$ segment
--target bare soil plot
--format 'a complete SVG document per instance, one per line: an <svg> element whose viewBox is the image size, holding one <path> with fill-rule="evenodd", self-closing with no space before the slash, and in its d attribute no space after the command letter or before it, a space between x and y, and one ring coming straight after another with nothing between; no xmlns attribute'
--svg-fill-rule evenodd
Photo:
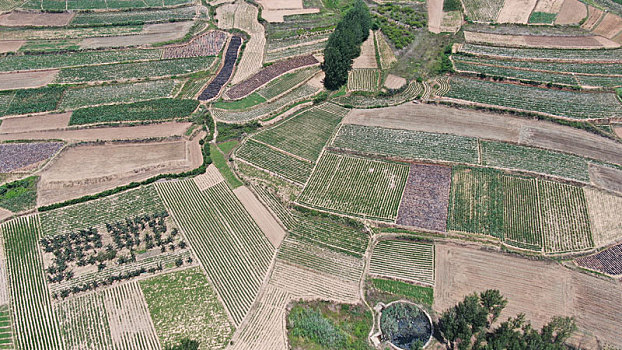
<svg viewBox="0 0 622 350"><path fill-rule="evenodd" d="M262 5L264 9L276 10L287 9L302 9L304 8L302 0L258 0L257 2Z"/></svg>
<svg viewBox="0 0 622 350"><path fill-rule="evenodd" d="M41 172L41 178L38 185L38 205L44 205L99 192L134 181L140 181L161 173L173 173L186 171L198 167L202 160L200 147L198 143L199 136L193 142L179 141L170 141L151 143L98 144L72 147L63 152Z"/></svg>
<svg viewBox="0 0 622 350"><path fill-rule="evenodd" d="M367 39L363 43L361 47L361 55L354 60L352 68L378 68L376 59L376 55L374 39L374 34L370 29L370 33Z"/></svg>
<svg viewBox="0 0 622 350"><path fill-rule="evenodd" d="M606 38L599 36L556 36L534 35L510 35L464 31L465 38L468 43L487 44L487 45L511 47L524 47L562 49L585 49L608 48L616 48L620 46L619 44Z"/></svg>
<svg viewBox="0 0 622 350"><path fill-rule="evenodd" d="M233 191L236 196L241 202L273 246L278 248L286 235L287 234L272 215L246 186L241 186Z"/></svg>
<svg viewBox="0 0 622 350"><path fill-rule="evenodd" d="M396 224L422 228L439 231L446 231L447 214L451 179L451 167L422 164L411 164L408 178L399 209Z"/></svg>
<svg viewBox="0 0 622 350"><path fill-rule="evenodd" d="M307 14L319 13L321 9L317 8L310 8L306 9L290 9L278 10L264 9L262 12L262 16L266 21L274 23L284 22L284 16Z"/></svg>
<svg viewBox="0 0 622 350"><path fill-rule="evenodd" d="M587 6L578 0L564 0L564 1L559 11L554 23L558 25L575 25L588 16Z"/></svg>
<svg viewBox="0 0 622 350"><path fill-rule="evenodd" d="M533 11L536 12L554 13L555 14L559 12L565 1L566 0L539 0L536 5Z"/></svg>
<svg viewBox="0 0 622 350"><path fill-rule="evenodd" d="M229 35L223 31L213 30L193 39L189 43L182 45L166 47L163 51L162 56L163 59L172 58L180 58L206 56L215 56L221 51Z"/></svg>
<svg viewBox="0 0 622 350"><path fill-rule="evenodd" d="M614 37L622 31L622 18L612 13L607 13L603 19L600 22L597 27L592 30L593 34L598 34L610 39Z"/></svg>
<svg viewBox="0 0 622 350"><path fill-rule="evenodd" d="M383 86L389 89L399 89L403 87L407 83L406 79L392 74L389 74L386 78L386 79Z"/></svg>
<svg viewBox="0 0 622 350"><path fill-rule="evenodd" d="M46 71L32 71L22 72L0 73L0 90L4 90L23 89L41 87L53 82L59 71L57 70L48 70Z"/></svg>
<svg viewBox="0 0 622 350"><path fill-rule="evenodd" d="M622 197L617 196L598 190L585 187L584 190L588 205L588 209L593 238L596 247L601 247L616 241L622 240Z"/></svg>
<svg viewBox="0 0 622 350"><path fill-rule="evenodd" d="M497 17L497 22L502 23L512 23L527 24L531 13L539 0L506 0Z"/></svg>
<svg viewBox="0 0 622 350"><path fill-rule="evenodd" d="M231 81L232 85L238 83L246 79L256 73L262 68L263 64L264 51L266 42L264 26L259 23L257 19L258 15L258 8L246 2L239 2L234 17L234 27L244 31L251 35L250 39L247 43L241 59Z"/></svg>
<svg viewBox="0 0 622 350"><path fill-rule="evenodd" d="M186 122L166 122L162 123L133 126L109 127L99 127L80 129L56 130L40 130L8 133L4 134L0 133L0 141L19 140L39 140L60 139L69 142L123 140L159 138L174 136L182 136L192 123ZM38 119L33 120L38 122Z"/></svg>
<svg viewBox="0 0 622 350"><path fill-rule="evenodd" d="M146 45L178 39L182 38L192 26L195 22L189 21L177 22L158 24L151 24L145 25L142 31L138 34L134 35L117 36L99 37L87 38L79 42L80 49L92 49L108 47L139 46Z"/></svg>
<svg viewBox="0 0 622 350"><path fill-rule="evenodd" d="M588 17L585 22L581 25L581 27L588 30L592 30L598 23L600 19L603 15L604 13L605 12L601 10L592 6L588 5Z"/></svg>
<svg viewBox="0 0 622 350"><path fill-rule="evenodd" d="M596 186L604 188L608 190L618 192L622 194L622 170L617 169L610 167L605 166L594 163L590 163L589 167L590 181Z"/></svg>
<svg viewBox="0 0 622 350"><path fill-rule="evenodd" d="M75 13L67 12L56 13L40 12L13 11L11 12L0 15L0 26L16 27L27 26L49 26L53 27L58 26L66 26L71 20L74 17Z"/></svg>
<svg viewBox="0 0 622 350"><path fill-rule="evenodd" d="M580 329L588 330L602 341L618 346L622 344L619 334L622 322L619 315L622 311L622 305L619 301L622 296L622 290L618 282L614 282L572 271L552 262L544 261L535 261L472 248L460 247L454 245L436 244L436 286L434 292L434 309L440 312L455 304L468 294L492 288L499 289L509 302L499 319L504 320L521 312L525 314L535 327L540 327L556 315L575 316Z"/></svg>
<svg viewBox="0 0 622 350"><path fill-rule="evenodd" d="M19 50L21 46L25 44L27 42L23 40L8 40L6 41L0 41L0 53L13 52L15 52Z"/></svg>
<svg viewBox="0 0 622 350"><path fill-rule="evenodd" d="M201 191L208 189L221 182L224 181L224 178L216 167L213 164L208 166L205 173L197 176L193 178L193 180L197 186Z"/></svg>
<svg viewBox="0 0 622 350"><path fill-rule="evenodd" d="M428 24L428 30L433 33L437 34L441 32L441 25L443 14L443 0L427 0Z"/></svg>
<svg viewBox="0 0 622 350"><path fill-rule="evenodd" d="M71 112L65 112L67 113L53 114L47 114L32 116L5 118L0 125L0 134L20 133L47 130L59 129L67 127L71 116Z"/></svg>

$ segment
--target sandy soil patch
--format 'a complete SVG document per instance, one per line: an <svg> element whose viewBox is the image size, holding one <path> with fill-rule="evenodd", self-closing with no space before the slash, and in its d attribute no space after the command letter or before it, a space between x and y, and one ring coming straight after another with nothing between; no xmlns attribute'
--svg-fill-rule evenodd
<svg viewBox="0 0 622 350"><path fill-rule="evenodd" d="M25 44L27 42L23 40L9 40L7 41L0 41L0 53L15 52L19 50L21 46Z"/></svg>
<svg viewBox="0 0 622 350"><path fill-rule="evenodd" d="M581 27L588 30L592 30L599 21L601 17L602 17L604 13L603 11L592 6L588 5L588 17L585 22L581 25Z"/></svg>
<svg viewBox="0 0 622 350"><path fill-rule="evenodd" d="M595 189L585 187L584 190L588 205L589 216L594 242L597 247L601 247L622 239L622 197L617 196Z"/></svg>
<svg viewBox="0 0 622 350"><path fill-rule="evenodd" d="M36 12L14 11L0 15L0 26L16 27L23 26L66 26L71 21L75 14L68 12L56 13Z"/></svg>
<svg viewBox="0 0 622 350"><path fill-rule="evenodd" d="M587 6L578 0L565 0L562 5L559 11L554 23L558 25L575 25L588 16Z"/></svg>
<svg viewBox="0 0 622 350"><path fill-rule="evenodd" d="M2 235L0 230L0 305L4 305L10 303L10 298L8 280L8 275L6 257L4 251L4 244ZM6 214L8 211L4 209L0 208L0 222L7 217Z"/></svg>
<svg viewBox="0 0 622 350"><path fill-rule="evenodd" d="M38 186L38 205L44 205L99 192L119 186L134 181L141 181L161 173L177 173L193 169L199 166L202 161L200 146L197 141L201 138L197 136L191 143L183 140L148 143L103 144L76 146L66 149L40 173L41 177Z"/></svg>
<svg viewBox="0 0 622 350"><path fill-rule="evenodd" d="M5 134L0 134L0 141L17 140L37 140L60 139L68 142L124 140L159 138L183 135L191 123L187 122L165 122L165 123L141 125L137 126L92 128L82 129L56 130L46 130L23 132L16 132ZM1 128L0 132L3 132Z"/></svg>
<svg viewBox="0 0 622 350"><path fill-rule="evenodd" d="M31 116L25 116L7 118L3 119L0 125L0 134L20 133L44 130L49 130L65 128L68 126L72 112L65 112L67 113L53 114L46 114Z"/></svg>
<svg viewBox="0 0 622 350"><path fill-rule="evenodd" d="M622 138L622 127L614 127L613 130L616 135L621 138Z"/></svg>
<svg viewBox="0 0 622 350"><path fill-rule="evenodd" d="M598 34L610 39L612 38L622 31L622 18L612 13L607 13L603 19L598 25L598 26L591 31L595 34Z"/></svg>
<svg viewBox="0 0 622 350"><path fill-rule="evenodd" d="M246 186L241 186L233 191L238 199L240 200L245 208L249 213L272 244L274 246L278 248L283 240L287 233L285 231L278 223L268 210L264 206Z"/></svg>
<svg viewBox="0 0 622 350"><path fill-rule="evenodd" d="M566 0L539 0L536 5L533 11L536 12L557 13L559 12L565 1Z"/></svg>
<svg viewBox="0 0 622 350"><path fill-rule="evenodd" d="M193 180L201 192L202 191L208 189L221 182L225 180L224 179L218 169L213 165L209 165L207 168L205 173L197 176L193 178Z"/></svg>
<svg viewBox="0 0 622 350"><path fill-rule="evenodd" d="M428 24L428 30L433 33L437 33L437 34L441 32L441 23L443 15L443 0L427 0Z"/></svg>
<svg viewBox="0 0 622 350"><path fill-rule="evenodd" d="M0 73L0 90L24 89L44 86L54 81L55 78L59 71L57 70L47 70L45 71L34 71L7 73Z"/></svg>
<svg viewBox="0 0 622 350"><path fill-rule="evenodd" d="M528 23L528 19L536 4L539 0L506 0L497 17L497 22L502 23L517 23L524 24Z"/></svg>
<svg viewBox="0 0 622 350"><path fill-rule="evenodd" d="M0 208L0 222L7 218L11 217L13 214L12 212L6 209L2 208ZM0 287L1 289L1 284ZM1 290L0 292L1 294Z"/></svg>
<svg viewBox="0 0 622 350"><path fill-rule="evenodd" d="M399 89L403 87L407 83L406 79L392 74L389 74L386 79L383 86L389 89Z"/></svg>
<svg viewBox="0 0 622 350"><path fill-rule="evenodd" d="M142 32L136 35L115 36L87 38L83 40L79 43L81 49L91 49L109 47L114 47L133 46L146 45L178 39L183 37L195 22L189 21L177 22L158 24L151 24L145 25Z"/></svg>
<svg viewBox="0 0 622 350"><path fill-rule="evenodd" d="M486 33L464 31L465 38L468 43L486 44L496 46L519 47L574 49L612 48L616 48L621 45L601 36L546 36L524 35L510 35Z"/></svg>
<svg viewBox="0 0 622 350"><path fill-rule="evenodd" d="M370 33L368 39L364 41L361 47L361 52L360 56L355 59L353 63L353 68L378 68L376 59L376 55L374 39L374 34L370 29Z"/></svg>
<svg viewBox="0 0 622 350"><path fill-rule="evenodd" d="M264 9L262 12L262 17L269 22L276 23L284 22L284 16L296 15L301 14L307 14L318 13L321 11L317 8L309 8L307 9L299 9L277 10L272 10Z"/></svg>
<svg viewBox="0 0 622 350"><path fill-rule="evenodd" d="M622 296L622 289L618 283L572 271L552 262L544 261L533 261L517 257L470 248L436 244L436 286L434 292L434 309L440 312L452 306L468 294L492 288L497 289L510 301L498 319L503 320L523 312L535 327L540 327L556 315L575 316L580 329L588 330L603 341L620 346L622 342L618 335L622 320L619 315L622 311L622 305L619 301Z"/></svg>
<svg viewBox="0 0 622 350"><path fill-rule="evenodd" d="M590 163L589 167L590 179L593 184L611 191L620 192L618 193L622 194L622 170L597 164L595 163Z"/></svg>
<svg viewBox="0 0 622 350"><path fill-rule="evenodd" d="M237 8L237 4L230 3L218 7L216 13L215 19L217 20L217 24L219 28L224 29L229 29L233 28L234 24L235 11Z"/></svg>

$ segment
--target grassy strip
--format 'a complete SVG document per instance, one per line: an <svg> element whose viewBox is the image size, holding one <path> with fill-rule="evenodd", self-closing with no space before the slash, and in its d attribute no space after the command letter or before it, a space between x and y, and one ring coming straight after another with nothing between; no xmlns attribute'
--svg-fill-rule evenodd
<svg viewBox="0 0 622 350"><path fill-rule="evenodd" d="M214 103L213 106L215 108L225 109L229 110L244 109L257 105L266 101L266 99L257 93L255 92L250 95L246 97L239 100L231 101L219 101Z"/></svg>
<svg viewBox="0 0 622 350"><path fill-rule="evenodd" d="M189 116L197 107L199 102L195 100L185 100L166 98L139 102L128 104L109 105L78 109L72 115L70 121L70 125L76 125L106 122L155 120L159 120L181 118Z"/></svg>
<svg viewBox="0 0 622 350"><path fill-rule="evenodd" d="M232 140L228 141L218 144L218 146L220 149L225 155L230 153L239 143L239 141L237 140Z"/></svg>
<svg viewBox="0 0 622 350"><path fill-rule="evenodd" d="M409 284L404 282L384 279L371 279L371 283L374 288L380 291L392 294L399 297L408 299L418 303L424 303L422 304L432 305L434 297L433 288Z"/></svg>
<svg viewBox="0 0 622 350"><path fill-rule="evenodd" d="M38 180L38 176L32 176L27 178L9 183L0 186L0 207L7 209L14 212L19 212L23 210L34 208L36 204L36 185Z"/></svg>
<svg viewBox="0 0 622 350"><path fill-rule="evenodd" d="M213 144L210 144L210 150L212 158L214 164L222 174L226 181L232 189L242 186L243 184L234 174L229 167L223 153L219 150L217 146Z"/></svg>

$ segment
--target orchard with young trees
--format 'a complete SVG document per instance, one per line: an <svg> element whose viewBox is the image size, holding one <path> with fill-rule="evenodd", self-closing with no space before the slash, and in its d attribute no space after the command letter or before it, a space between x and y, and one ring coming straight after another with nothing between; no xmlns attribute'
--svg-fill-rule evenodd
<svg viewBox="0 0 622 350"><path fill-rule="evenodd" d="M337 25L335 30L329 37L324 53L324 60L322 67L325 74L324 86L329 90L336 90L347 83L348 73L352 66L354 59L360 55L361 51L360 45L368 38L372 24L370 12L366 4L361 0L356 0Z"/></svg>

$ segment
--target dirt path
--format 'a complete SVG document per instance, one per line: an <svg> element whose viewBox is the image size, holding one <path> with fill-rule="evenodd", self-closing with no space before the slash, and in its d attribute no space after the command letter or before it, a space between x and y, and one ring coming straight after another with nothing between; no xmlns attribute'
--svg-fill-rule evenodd
<svg viewBox="0 0 622 350"><path fill-rule="evenodd" d="M428 30L433 33L437 34L441 32L441 26L443 14L443 0L427 0L428 20Z"/></svg>
<svg viewBox="0 0 622 350"><path fill-rule="evenodd" d="M246 186L241 186L233 191L238 199L240 200L245 208L246 209L274 247L278 248L287 234L271 214Z"/></svg>
<svg viewBox="0 0 622 350"><path fill-rule="evenodd" d="M6 90L21 89L34 88L44 86L54 81L55 78L59 71L57 70L46 70L44 71L28 72L6 73L0 73L0 90Z"/></svg>

